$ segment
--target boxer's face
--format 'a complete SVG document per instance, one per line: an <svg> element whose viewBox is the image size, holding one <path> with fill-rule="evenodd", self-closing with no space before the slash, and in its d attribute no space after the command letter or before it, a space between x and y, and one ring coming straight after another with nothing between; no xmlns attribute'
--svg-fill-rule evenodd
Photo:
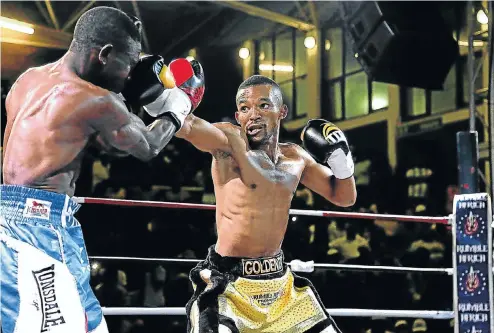
<svg viewBox="0 0 494 333"><path fill-rule="evenodd" d="M274 87L270 85L256 85L238 91L236 101L237 107L237 111L235 115L237 121L246 135L251 145L259 145L267 142L273 135L277 135L281 118L285 118L287 114L287 106L283 104L281 97L281 93Z"/></svg>
<svg viewBox="0 0 494 333"><path fill-rule="evenodd" d="M138 61L141 50L141 46L140 42L135 41L129 38L128 46L126 50L122 50L115 48L111 45L105 45L99 53L99 60L102 65L101 77L102 85L105 88L114 92L118 93L122 91L124 87L125 81L131 70L136 64Z"/></svg>

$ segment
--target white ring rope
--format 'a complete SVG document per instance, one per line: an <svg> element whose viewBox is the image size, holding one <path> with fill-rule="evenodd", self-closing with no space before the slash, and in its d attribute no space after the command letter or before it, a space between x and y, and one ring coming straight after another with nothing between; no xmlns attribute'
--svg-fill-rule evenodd
<svg viewBox="0 0 494 333"><path fill-rule="evenodd" d="M374 271L400 273L432 273L452 275L453 273L453 268L428 268L406 267L382 266L353 265L341 264L314 263L313 261L303 262L299 260L294 260L287 264L291 266L292 270L296 272L313 272L314 268L323 268L333 270L364 271ZM124 257L122 256L119 257L103 256L90 256L90 260L116 260L139 261L168 262L179 263L198 263L202 261L197 259L161 258Z"/></svg>
<svg viewBox="0 0 494 333"><path fill-rule="evenodd" d="M290 209L289 213L292 215L298 215L322 217L349 218L360 219L398 221L405 222L416 222L445 224L447 225L452 223L453 215L438 217L419 216L409 215L396 215L353 212L329 211L298 209ZM151 207L177 209L189 209L212 210L216 209L216 205L204 204L169 202L120 199L82 197L72 197L77 203L84 204L89 204L112 205L132 207Z"/></svg>
<svg viewBox="0 0 494 333"><path fill-rule="evenodd" d="M405 318L441 319L453 319L454 315L453 311L435 311L395 310L360 309L327 309L329 315L337 317L372 317ZM103 314L106 315L185 315L186 313L185 308L179 307L142 308L136 307L103 307Z"/></svg>
<svg viewBox="0 0 494 333"><path fill-rule="evenodd" d="M154 258L136 257L114 256L116 257L110 256L89 256L89 259L94 260L111 260L134 261L146 261L163 262L186 263L198 263L202 260L196 259L191 259L169 258Z"/></svg>

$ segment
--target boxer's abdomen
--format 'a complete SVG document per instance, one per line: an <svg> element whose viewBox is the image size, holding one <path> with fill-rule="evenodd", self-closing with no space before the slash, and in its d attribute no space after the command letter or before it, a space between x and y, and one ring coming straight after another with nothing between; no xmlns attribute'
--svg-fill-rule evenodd
<svg viewBox="0 0 494 333"><path fill-rule="evenodd" d="M276 254L279 250L286 230L291 200L293 193L283 185L270 183L259 184L254 190L246 185L238 178L234 178L223 186L216 188L217 209L216 214L218 237L216 249L222 255L252 257L258 257Z"/></svg>

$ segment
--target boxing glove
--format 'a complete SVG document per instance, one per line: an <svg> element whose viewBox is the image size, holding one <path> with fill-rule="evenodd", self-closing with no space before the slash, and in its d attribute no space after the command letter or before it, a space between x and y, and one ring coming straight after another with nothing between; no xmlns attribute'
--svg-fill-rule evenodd
<svg viewBox="0 0 494 333"><path fill-rule="evenodd" d="M301 138L304 147L314 158L319 163L328 165L337 179L345 179L354 175L354 164L352 155L346 138L342 131L332 123L322 119L314 119L309 121L302 131Z"/></svg>
<svg viewBox="0 0 494 333"><path fill-rule="evenodd" d="M166 88L173 88L175 85L172 75L161 56L155 55L146 55L141 57L130 73L126 81L122 94L126 101L132 105L138 105L140 106L148 104L154 101L164 92Z"/></svg>
<svg viewBox="0 0 494 333"><path fill-rule="evenodd" d="M195 60L190 62L185 59L181 58L173 61L169 64L169 69L176 87L165 91L153 102L143 107L150 115L155 117L168 113L175 119L180 130L187 115L194 111L200 103L204 95L205 87L204 74L201 64Z"/></svg>

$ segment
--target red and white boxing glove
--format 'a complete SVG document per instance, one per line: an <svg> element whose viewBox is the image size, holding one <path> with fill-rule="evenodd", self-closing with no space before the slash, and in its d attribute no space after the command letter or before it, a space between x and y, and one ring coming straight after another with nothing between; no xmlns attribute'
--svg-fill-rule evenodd
<svg viewBox="0 0 494 333"><path fill-rule="evenodd" d="M198 107L204 95L205 87L204 72L199 62L195 60L190 61L180 58L171 62L168 67L173 77L175 87L170 89L165 89L161 95L153 102L144 106L147 113L154 117L159 117L165 114L170 114L177 123L178 129L181 128L186 117Z"/></svg>

